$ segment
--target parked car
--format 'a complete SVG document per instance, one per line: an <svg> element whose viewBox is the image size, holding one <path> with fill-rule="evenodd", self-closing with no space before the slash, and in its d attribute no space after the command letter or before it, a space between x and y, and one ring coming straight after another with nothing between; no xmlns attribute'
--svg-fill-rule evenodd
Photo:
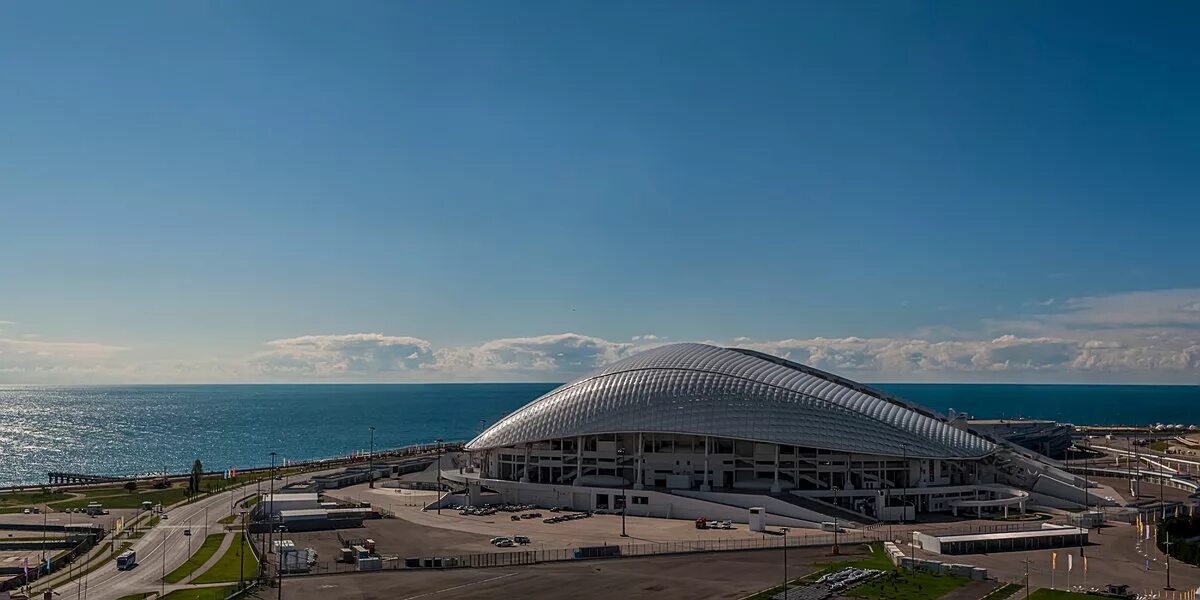
<svg viewBox="0 0 1200 600"><path fill-rule="evenodd" d="M512 538L515 543L523 545L531 544L531 540L526 536L521 535L517 535Z"/></svg>
<svg viewBox="0 0 1200 600"><path fill-rule="evenodd" d="M514 544L513 540L506 538L496 543L496 547L512 547Z"/></svg>
<svg viewBox="0 0 1200 600"><path fill-rule="evenodd" d="M23 514L31 514L31 510L30 508L26 508L23 510Z"/></svg>

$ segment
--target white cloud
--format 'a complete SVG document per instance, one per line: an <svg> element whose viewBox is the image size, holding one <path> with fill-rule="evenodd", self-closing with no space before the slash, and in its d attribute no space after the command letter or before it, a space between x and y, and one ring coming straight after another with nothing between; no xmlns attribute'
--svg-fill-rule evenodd
<svg viewBox="0 0 1200 600"><path fill-rule="evenodd" d="M55 382L85 379L105 370L117 368L120 363L115 359L128 349L118 346L88 342L52 341L24 338L0 338L0 383L9 380L16 382L50 381Z"/></svg>
<svg viewBox="0 0 1200 600"><path fill-rule="evenodd" d="M1070 327L1113 328L1157 328L1181 326L1200 326L1200 289L1169 289L1132 292L1103 296L1074 298L1065 301L1063 312L1041 315L1042 320L1052 324L1059 324Z"/></svg>
<svg viewBox="0 0 1200 600"><path fill-rule="evenodd" d="M709 340L713 344L751 348L866 381L925 380L1194 382L1200 374L1200 290L1187 289L1068 299L1031 305L1032 312L1014 320L982 322L977 330L931 325L900 336ZM475 344L440 346L421 338L377 333L304 335L270 341L259 351L221 359L157 357L155 349L143 349L141 354L121 346L93 342L55 341L15 335L0 338L0 383L339 381L562 381L665 342L665 336L641 333L627 342L574 333L495 339Z"/></svg>
<svg viewBox="0 0 1200 600"><path fill-rule="evenodd" d="M1093 340L1083 341L1050 337L1024 337L1008 334L988 340L966 340L932 341L916 338L821 338L750 342L739 342L738 346L774 354L826 370L864 374L870 378L933 375L938 379L953 380L956 374L1003 373L1016 380L1023 374L1056 372L1066 380L1087 380L1089 373L1153 374L1165 379L1194 377L1200 369L1200 342L1177 347L1144 345L1136 347L1126 347L1115 341Z"/></svg>
<svg viewBox="0 0 1200 600"><path fill-rule="evenodd" d="M538 378L553 380L568 375L586 372L634 353L638 347L633 344L609 341L601 338L571 333L531 337L496 339L479 345L441 349L436 352L437 360L429 369L451 374L461 373L473 378L490 375L509 379L514 375L526 374Z"/></svg>
<svg viewBox="0 0 1200 600"><path fill-rule="evenodd" d="M253 357L250 364L259 372L269 376L292 375L303 377L343 377L387 375L408 372L419 368L433 359L430 342L419 338L391 336L375 333L336 335L309 335L266 342L270 349Z"/></svg>

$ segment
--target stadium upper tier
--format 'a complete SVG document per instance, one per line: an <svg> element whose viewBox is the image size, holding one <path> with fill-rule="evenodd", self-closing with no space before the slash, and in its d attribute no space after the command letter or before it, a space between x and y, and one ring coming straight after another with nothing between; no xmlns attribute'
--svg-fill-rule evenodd
<svg viewBox="0 0 1200 600"><path fill-rule="evenodd" d="M722 348L704 344L686 343L658 347L612 364L547 393L495 423L467 445L469 451L505 447L539 441L609 433L644 432L692 434L789 445L843 452L921 458L978 458L994 452L994 445L981 437L953 427L933 413L857 383L799 364L749 350Z"/></svg>

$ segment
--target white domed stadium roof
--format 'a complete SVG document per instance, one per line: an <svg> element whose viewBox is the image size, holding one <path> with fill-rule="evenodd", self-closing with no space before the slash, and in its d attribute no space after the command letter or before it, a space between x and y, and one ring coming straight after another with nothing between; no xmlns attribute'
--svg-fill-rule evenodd
<svg viewBox="0 0 1200 600"><path fill-rule="evenodd" d="M606 433L647 432L705 435L857 453L932 458L969 458L985 456L996 450L992 442L951 426L933 412L840 377L762 353L689 343L662 346L617 362L553 390L495 423L466 446L471 450L512 446L536 441Z"/></svg>

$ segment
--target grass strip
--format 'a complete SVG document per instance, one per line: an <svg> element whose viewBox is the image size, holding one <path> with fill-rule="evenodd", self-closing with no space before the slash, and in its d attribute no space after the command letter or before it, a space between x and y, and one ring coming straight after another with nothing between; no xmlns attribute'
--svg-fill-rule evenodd
<svg viewBox="0 0 1200 600"><path fill-rule="evenodd" d="M246 542L243 533L239 532L234 534L233 542L217 562L210 568L191 582L198 584L205 583L234 582L238 581L240 576L252 578L258 574L259 565L252 550ZM241 550L239 555L239 545Z"/></svg>
<svg viewBox="0 0 1200 600"><path fill-rule="evenodd" d="M1044 588L1035 591L1029 596L1030 600L1094 600L1096 596L1071 592L1060 590L1053 590Z"/></svg>
<svg viewBox="0 0 1200 600"><path fill-rule="evenodd" d="M178 583L190 575L197 569L208 561L218 550L226 534L220 533L208 535L195 553L179 567L167 574L163 579L167 583Z"/></svg>
<svg viewBox="0 0 1200 600"><path fill-rule="evenodd" d="M215 587L209 587L185 589L173 591L161 597L161 600L223 600L236 590L236 586L217 586Z"/></svg>

